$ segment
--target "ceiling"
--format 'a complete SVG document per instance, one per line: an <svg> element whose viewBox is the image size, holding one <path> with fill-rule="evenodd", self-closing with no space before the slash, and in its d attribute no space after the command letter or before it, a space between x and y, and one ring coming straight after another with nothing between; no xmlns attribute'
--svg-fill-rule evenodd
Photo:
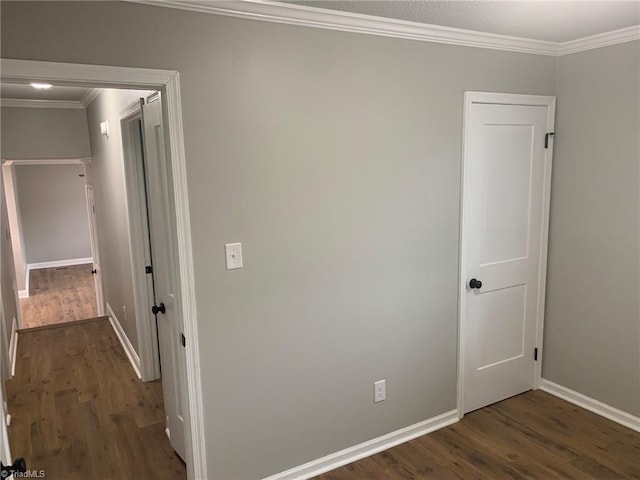
<svg viewBox="0 0 640 480"><path fill-rule="evenodd" d="M456 28L561 43L640 24L640 0L621 1L617 0L603 1L577 0L572 1L560 0L551 1L457 0L442 1L432 0L296 0L285 2L303 6L334 10Z"/></svg>
<svg viewBox="0 0 640 480"><path fill-rule="evenodd" d="M46 90L37 90L27 84L12 84L2 83L0 86L0 97L4 99L19 99L57 101L71 101L80 102L84 95L91 89L75 87L59 86L54 86L50 89Z"/></svg>

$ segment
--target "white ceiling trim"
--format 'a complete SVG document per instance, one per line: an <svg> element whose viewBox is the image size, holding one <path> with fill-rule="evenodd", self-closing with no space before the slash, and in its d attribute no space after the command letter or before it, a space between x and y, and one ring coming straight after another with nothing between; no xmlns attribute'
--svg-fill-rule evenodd
<svg viewBox="0 0 640 480"><path fill-rule="evenodd" d="M394 19L264 0L233 0L210 2L202 2L190 0L124 0L134 3L179 9L183 10L295 25L429 42L520 52L551 56L559 56L640 39L640 25L563 43L522 38Z"/></svg>
<svg viewBox="0 0 640 480"><path fill-rule="evenodd" d="M599 34L572 41L565 42L560 44L558 54L560 56L612 45L623 43L640 39L640 26L637 25L601 34Z"/></svg>
<svg viewBox="0 0 640 480"><path fill-rule="evenodd" d="M87 92L81 97L80 102L85 108L87 107L102 93L103 89L95 88L91 88L87 90Z"/></svg>
<svg viewBox="0 0 640 480"><path fill-rule="evenodd" d="M62 109L84 109L85 107L80 101L64 100L50 100L28 99L13 99L1 98L0 103L1 107L24 108L39 108Z"/></svg>

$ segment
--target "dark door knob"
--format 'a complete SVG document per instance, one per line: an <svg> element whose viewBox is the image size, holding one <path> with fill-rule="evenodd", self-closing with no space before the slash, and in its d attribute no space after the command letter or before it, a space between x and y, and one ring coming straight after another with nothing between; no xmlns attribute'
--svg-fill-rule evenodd
<svg viewBox="0 0 640 480"><path fill-rule="evenodd" d="M90 272L94 275L98 274L97 273L97 269L94 269Z"/></svg>
<svg viewBox="0 0 640 480"><path fill-rule="evenodd" d="M482 282L474 278L469 281L469 287L472 289L480 289L482 286Z"/></svg>
<svg viewBox="0 0 640 480"><path fill-rule="evenodd" d="M165 314L166 312L165 304L161 303L158 305L153 305L152 308L152 312L155 316L156 315L159 313Z"/></svg>

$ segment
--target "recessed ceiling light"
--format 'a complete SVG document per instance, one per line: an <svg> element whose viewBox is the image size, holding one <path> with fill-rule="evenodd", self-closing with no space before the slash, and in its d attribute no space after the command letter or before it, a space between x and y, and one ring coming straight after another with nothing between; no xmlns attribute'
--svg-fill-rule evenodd
<svg viewBox="0 0 640 480"><path fill-rule="evenodd" d="M52 85L48 83L43 83L33 82L35 83L31 83L31 86L36 89L44 90L49 89L53 86Z"/></svg>

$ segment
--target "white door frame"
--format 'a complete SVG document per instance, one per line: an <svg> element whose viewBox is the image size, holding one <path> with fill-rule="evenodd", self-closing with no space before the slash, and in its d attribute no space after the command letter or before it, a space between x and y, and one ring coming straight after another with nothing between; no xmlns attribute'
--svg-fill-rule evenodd
<svg viewBox="0 0 640 480"><path fill-rule="evenodd" d="M206 478L206 456L199 357L194 274L187 186L179 76L177 71L79 64L46 62L10 59L1 59L0 80L9 83L23 83L35 79L66 85L102 88L124 88L150 90L160 90L163 95L163 116L165 120L165 134L170 139L169 166L173 174L173 181L175 212L175 225L170 225L177 240L176 256L179 265L180 293L178 312L183 318L186 339L187 395L188 402L185 437L187 449L186 454L187 475L189 479Z"/></svg>
<svg viewBox="0 0 640 480"><path fill-rule="evenodd" d="M466 174L469 116L472 104L477 103L510 105L541 106L547 107L547 132L554 132L556 97L548 96L481 92L468 91L464 93L463 138L461 173L460 204L459 255L458 298L458 368L457 403L458 415L460 419L464 415L463 402L465 347L464 341L466 332L466 248L468 240L464 235L465 230L464 217L465 193L467 182ZM549 146L545 151L544 163L543 209L541 231L541 244L539 262L539 272L535 344L538 350L538 360L534 364L534 375L533 388L538 389L540 384L542 364L544 315L545 300L550 200L551 179L553 148L553 137L550 136Z"/></svg>
<svg viewBox="0 0 640 480"><path fill-rule="evenodd" d="M146 215L144 180L141 176L140 169L142 159L137 158L138 154L135 149L132 129L134 121L141 119L140 102L134 102L123 110L120 114L123 156L124 162L129 241L131 260L131 273L133 282L134 298L140 365L141 381L149 381L161 378L157 328L155 316L151 312L151 307L154 303L152 279L150 275L146 273L144 267L151 264L149 241L148 223Z"/></svg>
<svg viewBox="0 0 640 480"><path fill-rule="evenodd" d="M91 208L95 208L96 200L95 189L93 184L85 182L85 198L87 209L91 249L94 270L97 262L98 265L98 271L93 274L97 277L94 280L96 299L96 313L98 317L104 316L105 312L104 295L102 276L102 265L100 255L99 239L97 229L96 212L91 212ZM93 204L89 202L89 191L93 192L92 193ZM100 261L96 262L96 258Z"/></svg>

